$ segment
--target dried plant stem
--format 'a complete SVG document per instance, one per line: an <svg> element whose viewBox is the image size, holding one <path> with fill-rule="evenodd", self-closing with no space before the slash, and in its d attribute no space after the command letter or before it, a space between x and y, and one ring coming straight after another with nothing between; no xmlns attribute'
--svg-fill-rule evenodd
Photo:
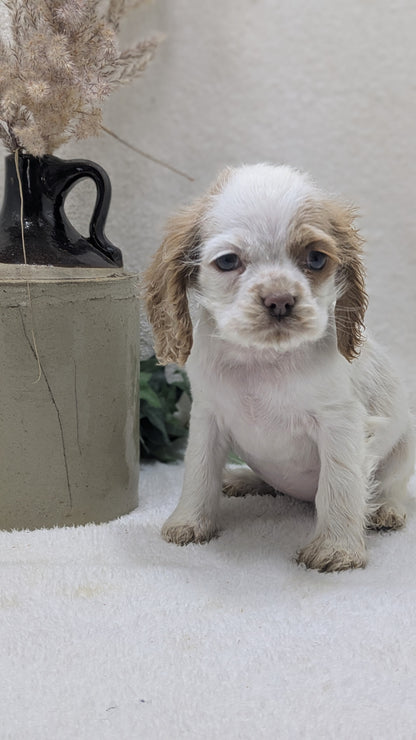
<svg viewBox="0 0 416 740"><path fill-rule="evenodd" d="M141 76L162 40L160 35L145 39L124 50L120 50L117 32L128 5L127 0L2 0L10 16L9 34L0 29L0 140L12 153L18 147L35 156L49 154L71 139L82 139L99 134L102 117L102 102L117 88Z"/></svg>
<svg viewBox="0 0 416 740"><path fill-rule="evenodd" d="M159 159L143 151L119 136L112 131L101 124L101 128L104 132L108 134L121 143L145 158L169 170L174 173L179 175L185 178L191 182L194 182L194 178L186 173Z"/></svg>
<svg viewBox="0 0 416 740"><path fill-rule="evenodd" d="M15 159L15 165L17 178L19 187L20 199L20 214L21 236L24 264L27 265L27 257L24 230L24 205L23 192L19 166L19 149L16 148L14 157ZM27 279L26 284L28 300L28 305L31 317L31 334L34 351L38 366L38 376L34 382L34 384L38 383L42 376L42 370L40 360L34 329L34 317L30 283Z"/></svg>

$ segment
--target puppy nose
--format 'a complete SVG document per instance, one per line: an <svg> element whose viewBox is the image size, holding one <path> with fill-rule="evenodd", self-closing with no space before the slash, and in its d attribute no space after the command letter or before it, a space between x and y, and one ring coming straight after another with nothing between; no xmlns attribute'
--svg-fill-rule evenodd
<svg viewBox="0 0 416 740"><path fill-rule="evenodd" d="M289 293L283 294L271 294L262 299L264 304L271 314L273 316L279 319L289 316L295 303L295 297Z"/></svg>

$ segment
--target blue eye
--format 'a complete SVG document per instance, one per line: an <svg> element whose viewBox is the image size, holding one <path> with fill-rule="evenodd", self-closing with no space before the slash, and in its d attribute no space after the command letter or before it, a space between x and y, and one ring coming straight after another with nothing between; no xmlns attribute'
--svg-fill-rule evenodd
<svg viewBox="0 0 416 740"><path fill-rule="evenodd" d="M307 265L309 269L316 270L321 270L325 265L327 261L327 255L319 251L311 250L307 256Z"/></svg>
<svg viewBox="0 0 416 740"><path fill-rule="evenodd" d="M241 261L237 254L233 253L229 253L222 255L215 260L215 264L219 270L224 271L232 271L238 269L241 265Z"/></svg>

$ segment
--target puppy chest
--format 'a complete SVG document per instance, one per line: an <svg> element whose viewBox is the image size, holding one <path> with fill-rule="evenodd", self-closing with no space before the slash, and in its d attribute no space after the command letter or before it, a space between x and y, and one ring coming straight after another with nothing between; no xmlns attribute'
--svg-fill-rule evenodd
<svg viewBox="0 0 416 740"><path fill-rule="evenodd" d="M255 394L244 394L239 403L235 403L233 408L227 404L227 411L223 416L222 422L226 427L235 452L268 483L281 491L303 499L310 500L314 498L318 483L320 464L318 450L312 434L312 422L306 412L294 412L283 405L274 405L269 398Z"/></svg>
<svg viewBox="0 0 416 740"><path fill-rule="evenodd" d="M313 421L309 414L298 406L291 402L292 398L278 400L272 392L252 391L248 388L239 390L240 392L232 391L220 394L221 402L216 404L216 415L221 424L228 429L232 436L242 441L246 439L251 441L251 445L256 444L263 450L268 441L274 444L278 437L282 448L290 449L295 440L299 441L304 437L313 436Z"/></svg>

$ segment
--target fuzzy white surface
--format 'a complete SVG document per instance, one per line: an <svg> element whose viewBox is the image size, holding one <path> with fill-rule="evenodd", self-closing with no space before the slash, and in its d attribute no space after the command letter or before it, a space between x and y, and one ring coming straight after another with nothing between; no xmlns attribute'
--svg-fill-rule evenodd
<svg viewBox="0 0 416 740"><path fill-rule="evenodd" d="M27 532L0 533L0 591L2 703L1 737L14 739L141 740L280 738L284 739L414 738L416 715L414 692L416 680L416 584L414 574L416 555L416 507L412 499L406 530L390 534L369 534L370 561L367 569L339 574L320 574L300 568L292 561L296 550L308 538L313 522L313 507L285 498L258 497L222 501L224 530L219 538L206 545L181 548L163 542L158 530L179 496L183 466L145 465L141 469L140 506L134 513L106 525Z"/></svg>

